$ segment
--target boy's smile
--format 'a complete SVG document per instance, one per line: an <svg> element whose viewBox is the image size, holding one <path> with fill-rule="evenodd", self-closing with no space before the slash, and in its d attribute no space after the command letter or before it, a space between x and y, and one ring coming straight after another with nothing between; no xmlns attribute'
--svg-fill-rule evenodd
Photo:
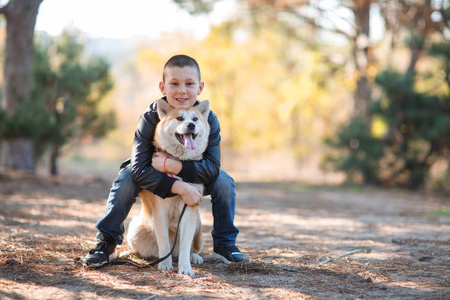
<svg viewBox="0 0 450 300"><path fill-rule="evenodd" d="M169 104L175 108L188 108L193 106L197 100L197 96L201 94L205 83L199 79L199 75L195 68L190 66L183 67L166 67L164 81L160 81L159 87L163 95L165 95Z"/></svg>

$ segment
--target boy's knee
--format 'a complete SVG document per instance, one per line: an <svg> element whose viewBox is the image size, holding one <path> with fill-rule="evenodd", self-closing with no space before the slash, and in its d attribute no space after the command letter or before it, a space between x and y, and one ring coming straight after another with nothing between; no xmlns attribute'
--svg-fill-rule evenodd
<svg viewBox="0 0 450 300"><path fill-rule="evenodd" d="M234 179L225 172L221 170L219 173L219 175L216 180L216 184L218 187L226 189L227 188L235 189L235 184Z"/></svg>
<svg viewBox="0 0 450 300"><path fill-rule="evenodd" d="M133 197L137 197L137 196L141 190L134 182L131 175L131 171L130 168L126 168L121 172L119 173L114 182L112 188L116 193L129 195L127 194L129 194L133 196Z"/></svg>
<svg viewBox="0 0 450 300"><path fill-rule="evenodd" d="M212 184L207 187L207 189L213 198L217 197L227 199L234 198L235 192L235 184L234 179L225 172L221 170L218 177L217 178Z"/></svg>

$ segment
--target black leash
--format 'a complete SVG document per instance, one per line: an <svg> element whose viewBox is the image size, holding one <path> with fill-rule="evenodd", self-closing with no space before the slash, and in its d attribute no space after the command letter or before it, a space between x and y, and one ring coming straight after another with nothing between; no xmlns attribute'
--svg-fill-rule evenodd
<svg viewBox="0 0 450 300"><path fill-rule="evenodd" d="M117 260L109 262L106 263L99 266L93 267L89 267L96 270L102 269L104 267L111 265L121 265L130 264L137 267L142 268L152 267L158 264L168 258L173 252L177 241L180 223L183 216L185 212L187 206L185 203L184 206L181 212L177 226L176 234L175 237L173 245L169 253L163 257L156 260L156 261L146 264L139 264L134 262L130 260Z"/></svg>

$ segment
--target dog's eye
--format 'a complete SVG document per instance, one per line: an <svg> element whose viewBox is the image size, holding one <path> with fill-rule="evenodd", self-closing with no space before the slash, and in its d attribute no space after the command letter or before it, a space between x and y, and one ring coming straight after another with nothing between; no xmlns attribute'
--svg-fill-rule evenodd
<svg viewBox="0 0 450 300"><path fill-rule="evenodd" d="M184 118L180 116L181 117L177 117L177 120L180 121L184 121Z"/></svg>
<svg viewBox="0 0 450 300"><path fill-rule="evenodd" d="M193 119L194 122L198 120L197 116L196 118L195 116Z"/></svg>

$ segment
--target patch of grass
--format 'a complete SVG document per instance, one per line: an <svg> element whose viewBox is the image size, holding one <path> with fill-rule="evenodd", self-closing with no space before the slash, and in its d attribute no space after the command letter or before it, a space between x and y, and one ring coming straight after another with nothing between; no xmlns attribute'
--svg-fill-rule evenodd
<svg viewBox="0 0 450 300"><path fill-rule="evenodd" d="M354 184L350 184L348 187L348 188L351 192L358 193L362 191L362 187L360 185Z"/></svg>
<svg viewBox="0 0 450 300"><path fill-rule="evenodd" d="M402 188L399 187L395 188L396 195L397 194L399 194L400 195L405 193L405 190Z"/></svg>
<svg viewBox="0 0 450 300"><path fill-rule="evenodd" d="M434 215L443 216L450 216L450 209L439 209L433 212Z"/></svg>
<svg viewBox="0 0 450 300"><path fill-rule="evenodd" d="M279 188L287 191L296 192L302 192L307 191L312 189L312 187L307 185L307 184L302 183L288 182L284 182L286 183L281 183L279 186Z"/></svg>

